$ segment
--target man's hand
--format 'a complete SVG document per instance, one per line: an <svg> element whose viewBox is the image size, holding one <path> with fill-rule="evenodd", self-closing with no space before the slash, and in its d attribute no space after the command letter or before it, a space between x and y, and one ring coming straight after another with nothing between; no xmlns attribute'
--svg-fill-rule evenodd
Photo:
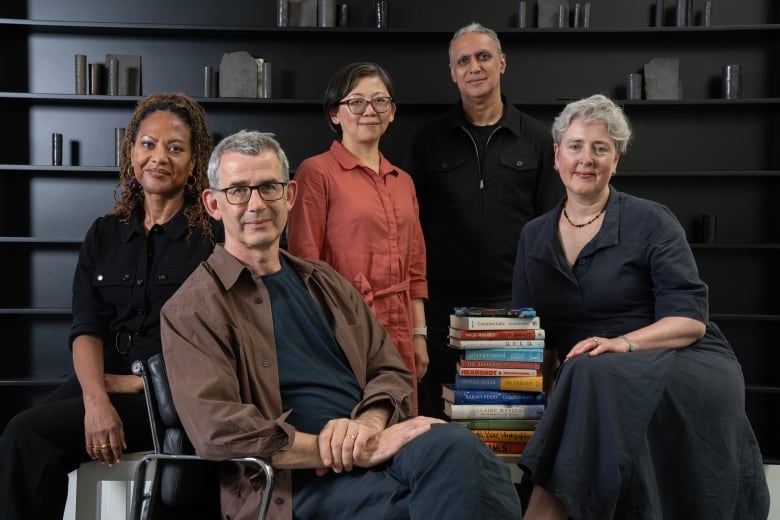
<svg viewBox="0 0 780 520"><path fill-rule="evenodd" d="M317 475L323 475L330 469L337 473L344 471L351 471L354 466L366 468L375 466L387 460L397 453L403 446L419 435L429 430L432 424L446 422L439 419L421 416L386 428L377 428L375 422L345 419L337 419L329 421L317 437L321 459L328 468L317 470Z"/></svg>

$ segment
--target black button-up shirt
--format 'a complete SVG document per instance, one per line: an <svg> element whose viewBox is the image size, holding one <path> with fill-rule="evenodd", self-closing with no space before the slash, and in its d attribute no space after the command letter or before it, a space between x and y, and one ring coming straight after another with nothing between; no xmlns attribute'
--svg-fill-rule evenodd
<svg viewBox="0 0 780 520"><path fill-rule="evenodd" d="M183 208L165 224L154 226L147 235L142 226L140 211L135 211L128 223L121 223L116 216L101 217L94 221L82 244L74 277L72 306L73 322L70 334L70 344L77 336L86 334L100 337L104 341L107 371L114 373L129 373L132 360L145 358L161 350L159 326L160 309L201 261L209 256L213 248L212 240L197 229L188 234L187 219ZM217 233L214 240L221 240L221 226L216 225Z"/></svg>

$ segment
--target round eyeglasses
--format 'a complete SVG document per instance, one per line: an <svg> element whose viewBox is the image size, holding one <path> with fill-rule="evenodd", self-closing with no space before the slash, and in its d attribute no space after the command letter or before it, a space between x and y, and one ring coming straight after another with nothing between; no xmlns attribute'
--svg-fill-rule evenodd
<svg viewBox="0 0 780 520"><path fill-rule="evenodd" d="M384 113L388 111L393 103L393 99L390 97L377 97L371 100L359 98L351 99L339 102L338 105L346 105L350 113L354 115L362 115L370 103L376 113Z"/></svg>
<svg viewBox="0 0 780 520"><path fill-rule="evenodd" d="M246 185L240 186L233 186L221 189L214 189L225 194L227 202L233 205L238 205L248 203L251 198L252 191L256 190L263 201L269 202L278 200L283 197L284 187L289 183L285 182L271 182L253 186Z"/></svg>

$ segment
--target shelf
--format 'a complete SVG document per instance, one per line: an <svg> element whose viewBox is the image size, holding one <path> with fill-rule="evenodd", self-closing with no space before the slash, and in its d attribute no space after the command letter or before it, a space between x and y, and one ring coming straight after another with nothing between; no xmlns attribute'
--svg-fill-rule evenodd
<svg viewBox="0 0 780 520"><path fill-rule="evenodd" d="M769 386L759 385L745 385L745 391L750 393L773 394L780 394L780 387Z"/></svg>
<svg viewBox="0 0 780 520"><path fill-rule="evenodd" d="M737 243L691 243L690 245L692 249L716 249L739 250L764 250L771 251L780 250L780 243L761 243L753 244L743 243L745 244Z"/></svg>
<svg viewBox="0 0 780 520"><path fill-rule="evenodd" d="M717 171L701 171L681 170L677 171L673 170L663 171L658 170L650 171L636 171L618 170L619 177L703 177L707 178L716 177L732 177L736 178L749 177L780 177L780 171L774 170L739 170Z"/></svg>
<svg viewBox="0 0 780 520"><path fill-rule="evenodd" d="M44 173L57 174L61 173L68 174L111 174L116 176L118 173L118 166L76 166L64 165L60 166L44 165L10 164L0 164L0 173L5 172Z"/></svg>
<svg viewBox="0 0 780 520"><path fill-rule="evenodd" d="M83 242L83 238L52 238L28 237L0 236L0 244L34 245L79 245Z"/></svg>
<svg viewBox="0 0 780 520"><path fill-rule="evenodd" d="M752 314L745 314L723 313L721 314L715 313L710 315L710 319L714 321L749 321L772 322L780 322L780 315Z"/></svg>
<svg viewBox="0 0 780 520"><path fill-rule="evenodd" d="M61 376L35 377L35 376L19 378L0 378L0 387L39 386L58 386L67 380L71 376L66 374Z"/></svg>
<svg viewBox="0 0 780 520"><path fill-rule="evenodd" d="M83 34L158 34L166 36L175 35L210 35L222 37L235 36L279 35L292 33L297 35L316 34L348 34L420 35L452 36L452 29L409 28L393 27L380 29L373 27L285 27L226 25L169 24L62 21L36 20L9 18L0 18L0 25L50 32ZM569 28L565 29L551 28L495 28L499 36L519 35L570 34L578 35L587 34L639 34L643 33L686 34L776 32L780 30L780 24L751 25L664 27L653 27Z"/></svg>
<svg viewBox="0 0 780 520"><path fill-rule="evenodd" d="M0 91L0 100L27 101L56 104L89 104L94 105L107 104L122 105L129 104L134 105L145 97L141 96L78 95L69 93L35 93ZM665 100L639 100L615 99L616 103L632 107L687 106L713 106L780 105L780 98L772 97L770 98L746 98L731 100L717 98ZM287 105L321 107L322 99L257 98L193 97L202 105L248 105L283 106ZM452 106L452 100L448 99L426 100L401 98L395 102L400 106ZM528 106L549 107L558 107L576 99L572 98L559 98L561 99L539 101L523 100L515 101L514 105L521 109Z"/></svg>
<svg viewBox="0 0 780 520"><path fill-rule="evenodd" d="M49 315L60 316L58 315L66 316L71 315L71 308L0 308L0 315Z"/></svg>

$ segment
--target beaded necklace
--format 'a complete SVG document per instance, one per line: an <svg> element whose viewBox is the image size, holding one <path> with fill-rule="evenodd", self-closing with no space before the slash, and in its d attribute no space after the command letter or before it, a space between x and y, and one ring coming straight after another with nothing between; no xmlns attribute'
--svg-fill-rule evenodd
<svg viewBox="0 0 780 520"><path fill-rule="evenodd" d="M579 224L574 223L569 217L566 210L566 203L563 209L563 213L564 217L568 223L572 226L577 228L581 228L587 226L595 221L605 212L606 208L606 203L602 210L585 223Z"/></svg>

